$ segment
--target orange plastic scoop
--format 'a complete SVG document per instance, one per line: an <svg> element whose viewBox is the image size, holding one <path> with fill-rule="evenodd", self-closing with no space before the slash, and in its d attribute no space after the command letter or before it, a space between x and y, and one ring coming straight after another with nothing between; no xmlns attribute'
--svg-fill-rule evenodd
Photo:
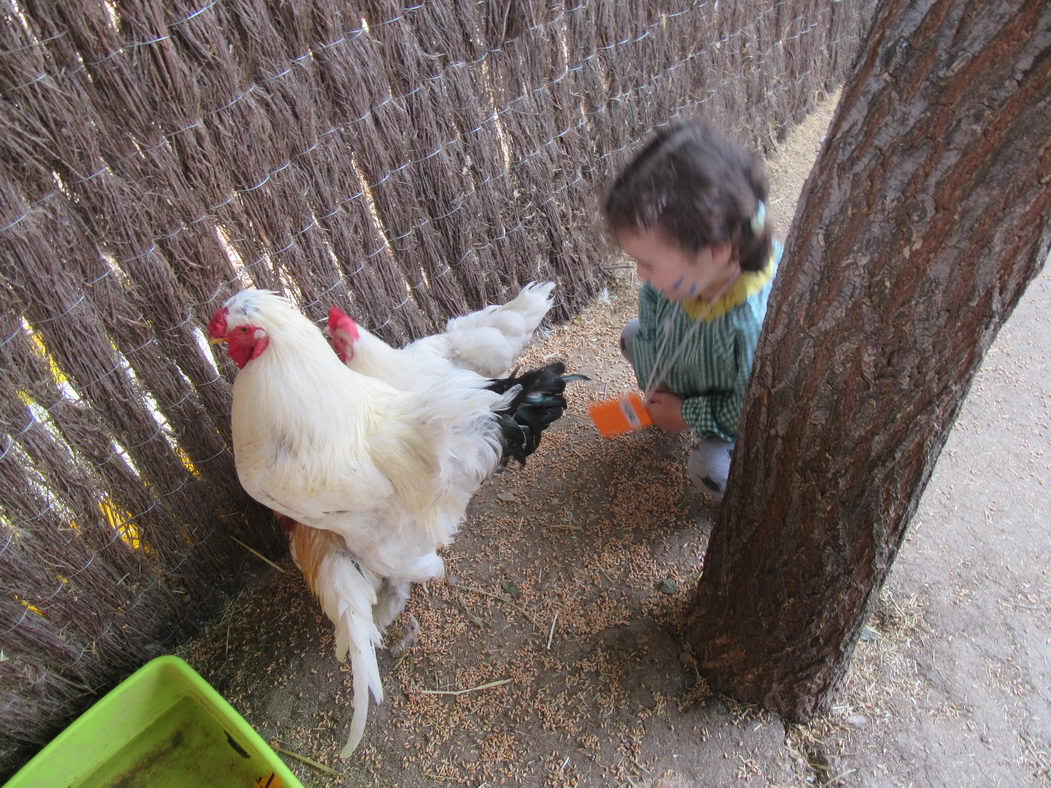
<svg viewBox="0 0 1051 788"><path fill-rule="evenodd" d="M599 433L605 437L609 437L650 427L653 423L651 418L637 393L631 393L612 400L592 403L588 407L589 413Z"/></svg>

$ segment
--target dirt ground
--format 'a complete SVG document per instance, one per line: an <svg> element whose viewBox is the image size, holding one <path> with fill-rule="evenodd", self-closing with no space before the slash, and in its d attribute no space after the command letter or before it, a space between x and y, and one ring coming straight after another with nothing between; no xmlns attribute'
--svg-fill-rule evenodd
<svg viewBox="0 0 1051 788"><path fill-rule="evenodd" d="M244 591L217 624L182 653L271 743L334 770L331 774L286 754L285 759L308 786L666 786L1051 786L1051 623L1049 449L1051 438L1050 270L1035 281L990 353L954 428L875 613L855 653L844 690L830 713L806 726L785 725L779 718L713 694L689 666L676 635L700 569L714 510L684 478L685 440L644 433L610 441L599 438L584 413L587 400L631 387L630 372L616 350L616 338L635 308L633 274L625 269L608 298L532 345L525 362L561 358L596 382L573 386L571 412L553 428L525 469L512 468L484 486L447 558L448 581L415 590L408 607L422 625L417 643L400 658L379 657L387 700L371 710L364 743L348 762L338 758L351 716L351 670L334 661L332 631L289 560ZM771 203L782 237L834 106L829 99L788 139L771 163L775 191Z"/></svg>

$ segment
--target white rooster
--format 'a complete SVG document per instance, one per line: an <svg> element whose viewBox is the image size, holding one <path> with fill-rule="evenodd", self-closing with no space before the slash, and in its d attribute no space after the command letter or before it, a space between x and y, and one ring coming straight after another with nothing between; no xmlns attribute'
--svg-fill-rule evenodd
<svg viewBox="0 0 1051 788"><path fill-rule="evenodd" d="M456 368L469 370L490 378L506 372L533 335L539 324L551 307L554 282L539 284L530 281L509 303L484 308L449 320L444 333L427 336L396 350L369 332L334 306L329 316L328 329L336 353L350 368L408 390L424 388Z"/></svg>
<svg viewBox="0 0 1051 788"><path fill-rule="evenodd" d="M511 455L521 460L537 446L540 431L565 411L563 366L555 363L522 376L492 381L466 370L451 370L435 385L408 392L348 368L337 357L318 328L281 297L266 291L245 290L230 298L208 323L212 342L224 342L239 371L233 387L232 427L236 469L242 486L256 500L294 522L285 522L294 558L336 629L337 657L349 654L354 674L354 714L344 758L355 749L364 731L369 691L381 703L382 689L375 653L385 627L402 611L411 583L441 577L445 569L436 549L450 543L478 486Z"/></svg>

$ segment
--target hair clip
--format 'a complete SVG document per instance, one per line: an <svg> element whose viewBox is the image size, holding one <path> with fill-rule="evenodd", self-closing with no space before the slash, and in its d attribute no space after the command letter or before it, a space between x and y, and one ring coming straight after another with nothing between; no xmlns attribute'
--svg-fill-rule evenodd
<svg viewBox="0 0 1051 788"><path fill-rule="evenodd" d="M765 226L766 220L766 206L764 201L760 200L755 212L750 221L751 230L753 235L759 235Z"/></svg>

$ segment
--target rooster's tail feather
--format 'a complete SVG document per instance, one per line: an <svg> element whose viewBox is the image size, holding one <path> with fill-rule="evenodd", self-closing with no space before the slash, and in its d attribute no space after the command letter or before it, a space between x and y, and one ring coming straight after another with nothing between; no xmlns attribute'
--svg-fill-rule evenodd
<svg viewBox="0 0 1051 788"><path fill-rule="evenodd" d="M542 284L531 282L523 288L515 298L506 304L489 307L449 320L445 336L449 344L450 357L456 360L458 365L487 376L499 374L508 369L527 343L553 304L551 293L555 286L554 281Z"/></svg>
<svg viewBox="0 0 1051 788"><path fill-rule="evenodd" d="M497 411L497 419L503 437L504 449L501 465L505 465L511 457L524 465L526 458L536 450L539 445L543 431L564 414L567 404L563 393L567 382L589 379L582 375L566 375L564 363L556 362L519 375L515 369L508 377L490 381L489 389L502 394L512 394L512 389L519 388L506 405Z"/></svg>
<svg viewBox="0 0 1051 788"><path fill-rule="evenodd" d="M373 609L382 580L359 563L347 549L342 537L331 531L308 527L279 514L278 519L289 540L292 556L326 615L334 624L336 657L342 662L349 656L353 673L353 715L348 741L340 755L345 758L353 752L362 738L367 718L370 691L376 703L383 701L383 689L376 657L376 648L380 645L382 634L373 617Z"/></svg>
<svg viewBox="0 0 1051 788"><path fill-rule="evenodd" d="M340 753L341 758L346 759L355 751L363 736L368 714L368 696L370 689L377 703L382 702L382 691L374 647L370 645L362 649L355 644L350 653L353 676L353 688L354 692L352 721L346 744Z"/></svg>
<svg viewBox="0 0 1051 788"><path fill-rule="evenodd" d="M381 641L381 632L373 620L372 609L377 599L376 588L379 584L378 578L371 580L366 576L367 570L363 569L345 552L340 558L345 563L339 579L339 614L335 622L336 657L342 662L349 656L353 673L353 717L346 745L341 752L341 757L346 758L356 749L363 735L367 718L370 692L377 705L383 701L383 689L375 652ZM322 604L328 614L329 608L322 598Z"/></svg>

